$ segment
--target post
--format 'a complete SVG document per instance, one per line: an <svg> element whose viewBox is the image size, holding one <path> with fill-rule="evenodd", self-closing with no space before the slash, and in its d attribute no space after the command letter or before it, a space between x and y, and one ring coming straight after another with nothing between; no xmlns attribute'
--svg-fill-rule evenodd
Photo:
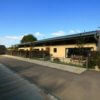
<svg viewBox="0 0 100 100"><path fill-rule="evenodd" d="M98 38L98 46L97 44L98 48L97 50L100 51L100 33L99 31Z"/></svg>
<svg viewBox="0 0 100 100"><path fill-rule="evenodd" d="M32 57L31 55L32 55L31 51L32 53L32 44L30 44L29 56L29 58L33 58Z"/></svg>
<svg viewBox="0 0 100 100"><path fill-rule="evenodd" d="M88 71L89 67L89 62L91 55L91 53L89 51L88 54L86 65L86 68Z"/></svg>
<svg viewBox="0 0 100 100"><path fill-rule="evenodd" d="M89 57L87 57L86 60L86 68L88 71L88 69Z"/></svg>
<svg viewBox="0 0 100 100"><path fill-rule="evenodd" d="M43 52L43 60L45 60L45 50L41 51ZM45 45L42 46L45 47Z"/></svg>
<svg viewBox="0 0 100 100"><path fill-rule="evenodd" d="M97 33L94 37L97 42L97 51L100 51L100 31L97 31Z"/></svg>

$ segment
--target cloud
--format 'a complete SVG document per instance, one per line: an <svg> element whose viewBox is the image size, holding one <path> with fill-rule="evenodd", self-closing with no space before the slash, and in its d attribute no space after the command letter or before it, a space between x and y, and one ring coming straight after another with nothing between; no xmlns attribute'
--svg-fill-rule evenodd
<svg viewBox="0 0 100 100"><path fill-rule="evenodd" d="M23 36L5 36L4 38L11 40L21 40Z"/></svg>
<svg viewBox="0 0 100 100"><path fill-rule="evenodd" d="M69 32L68 30L68 34L73 34L82 32L79 30L70 30Z"/></svg>
<svg viewBox="0 0 100 100"><path fill-rule="evenodd" d="M56 36L61 36L74 34L82 32L79 30L72 30L65 32L61 30L61 31L56 32L52 33L51 32L51 36L58 37Z"/></svg>
<svg viewBox="0 0 100 100"><path fill-rule="evenodd" d="M37 36L38 40L44 39L47 38L61 36L73 34L82 32L79 30L72 30L65 32L61 30L60 31L54 32L50 34L46 34L38 32L31 33L27 33L30 34L33 34L36 38ZM19 35L9 35L1 37L0 38L0 44L6 45L8 47L12 45L20 43L20 41L24 35L27 35L26 32L25 34Z"/></svg>
<svg viewBox="0 0 100 100"><path fill-rule="evenodd" d="M7 47L12 46L10 45L18 44L22 38L24 36L16 36L8 35L10 36L6 36L0 37L0 44L5 45Z"/></svg>
<svg viewBox="0 0 100 100"><path fill-rule="evenodd" d="M2 38L0 38L0 44L5 45L7 47L11 46L12 45L20 43L19 42L19 40L12 39L8 39L4 37Z"/></svg>
<svg viewBox="0 0 100 100"><path fill-rule="evenodd" d="M33 35L40 39L44 37L45 35L43 33L37 32L35 33L33 33Z"/></svg>
<svg viewBox="0 0 100 100"><path fill-rule="evenodd" d="M65 32L63 31L57 31L59 32L55 32L51 34L51 35L55 37L56 36L61 36L65 35Z"/></svg>
<svg viewBox="0 0 100 100"><path fill-rule="evenodd" d="M25 34L27 33L20 35L9 35L0 37L0 44L5 45L7 47L12 46L10 45L14 45L20 43L20 41L24 35L32 34L38 38L38 39L42 39L46 38L46 35L39 32L34 32L36 33L29 33Z"/></svg>
<svg viewBox="0 0 100 100"><path fill-rule="evenodd" d="M36 33L31 33L39 40L46 38L47 38L47 35L44 34L39 32L34 32Z"/></svg>
<svg viewBox="0 0 100 100"><path fill-rule="evenodd" d="M37 37L40 36L42 36L44 35L39 32L37 32L33 34Z"/></svg>

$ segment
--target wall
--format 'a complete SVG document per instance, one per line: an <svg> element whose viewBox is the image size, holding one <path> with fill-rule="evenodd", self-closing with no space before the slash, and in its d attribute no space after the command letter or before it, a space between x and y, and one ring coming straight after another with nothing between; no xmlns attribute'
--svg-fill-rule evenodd
<svg viewBox="0 0 100 100"><path fill-rule="evenodd" d="M62 45L60 46L50 46L50 54L52 54L54 58L55 57L60 57L65 58L65 49L68 48L74 48L78 46L76 45ZM91 50L96 51L97 49L96 44L86 44L82 47L89 47L92 48L90 47L94 48ZM54 53L53 49L56 48L57 48L57 53Z"/></svg>
<svg viewBox="0 0 100 100"><path fill-rule="evenodd" d="M30 51L31 49L31 47L22 47L17 50L23 50L28 51L26 50Z"/></svg>
<svg viewBox="0 0 100 100"><path fill-rule="evenodd" d="M30 47L19 48L19 50L27 50L36 49L43 50L41 49L46 50L46 48L50 48L50 53L52 56L53 57L60 57L58 58L62 57L60 58L65 58L65 49L68 48L74 48L78 46L76 45L57 45L53 46L42 46L30 48ZM97 48L96 44L86 44L82 47L87 47L94 48L91 50L96 51L97 49ZM54 52L54 48L57 48L57 52L55 54Z"/></svg>
<svg viewBox="0 0 100 100"><path fill-rule="evenodd" d="M46 46L41 46L37 47L33 47L32 49L39 49L41 51L42 50L46 50Z"/></svg>

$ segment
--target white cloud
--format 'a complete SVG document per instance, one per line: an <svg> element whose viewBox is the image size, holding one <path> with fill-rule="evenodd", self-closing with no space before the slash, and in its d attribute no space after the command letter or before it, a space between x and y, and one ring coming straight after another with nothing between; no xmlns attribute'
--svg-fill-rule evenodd
<svg viewBox="0 0 100 100"><path fill-rule="evenodd" d="M47 38L48 37L44 34L39 32L34 32L36 33L32 33L36 38L40 40L41 39Z"/></svg>
<svg viewBox="0 0 100 100"><path fill-rule="evenodd" d="M6 36L0 37L0 44L4 45L8 47L15 44L19 43L21 39L23 36L16 36L8 35L10 36Z"/></svg>
<svg viewBox="0 0 100 100"><path fill-rule="evenodd" d="M73 34L82 32L79 30L70 30L69 32L68 30L68 34Z"/></svg>
<svg viewBox="0 0 100 100"><path fill-rule="evenodd" d="M4 37L2 38L0 38L0 44L5 45L7 47L8 47L15 44L19 43L19 40L9 39L8 39Z"/></svg>
<svg viewBox="0 0 100 100"><path fill-rule="evenodd" d="M33 34L37 37L42 36L44 35L39 32L37 32Z"/></svg>
<svg viewBox="0 0 100 100"><path fill-rule="evenodd" d="M82 31L78 30L72 30L65 32L61 30L60 31L49 34L45 34L38 32L32 33L28 33L28 34L32 34L38 38L38 40L39 40L47 38L60 36L69 35L77 33L80 33ZM20 43L20 41L24 35L28 35L26 34L27 33L20 35L11 35L0 37L0 44L6 45L8 47L12 45Z"/></svg>
<svg viewBox="0 0 100 100"><path fill-rule="evenodd" d="M4 38L11 40L21 40L23 36L5 36Z"/></svg>
<svg viewBox="0 0 100 100"><path fill-rule="evenodd" d="M20 43L20 41L24 35L32 34L38 38L38 39L42 39L46 38L46 35L39 32L34 32L36 33L29 33L25 34L27 33L20 35L9 35L0 37L0 44L5 45L8 47L12 45Z"/></svg>
<svg viewBox="0 0 100 100"><path fill-rule="evenodd" d="M51 34L51 35L55 37L56 36L61 36L65 35L65 32L63 31L57 31L59 32L55 32Z"/></svg>
<svg viewBox="0 0 100 100"><path fill-rule="evenodd" d="M43 38L45 35L43 33L37 32L32 34L38 38Z"/></svg>
<svg viewBox="0 0 100 100"><path fill-rule="evenodd" d="M72 30L65 32L61 30L62 31L55 32L50 34L55 37L57 36L61 36L74 34L82 32L79 30Z"/></svg>

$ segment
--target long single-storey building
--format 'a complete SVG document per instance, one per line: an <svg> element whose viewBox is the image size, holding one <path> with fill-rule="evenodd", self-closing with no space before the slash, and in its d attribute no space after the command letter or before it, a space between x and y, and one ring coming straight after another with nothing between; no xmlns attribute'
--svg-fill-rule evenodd
<svg viewBox="0 0 100 100"><path fill-rule="evenodd" d="M36 41L32 43L27 43L19 44L18 47L19 47L18 50L40 50L38 51L44 50L49 52L52 57L65 58L69 58L73 55L78 55L80 52L80 48L83 52L83 55L87 55L89 51L95 51L100 50L100 31L92 31L88 32L85 32L76 34L63 36L59 37L51 38L42 40Z"/></svg>

